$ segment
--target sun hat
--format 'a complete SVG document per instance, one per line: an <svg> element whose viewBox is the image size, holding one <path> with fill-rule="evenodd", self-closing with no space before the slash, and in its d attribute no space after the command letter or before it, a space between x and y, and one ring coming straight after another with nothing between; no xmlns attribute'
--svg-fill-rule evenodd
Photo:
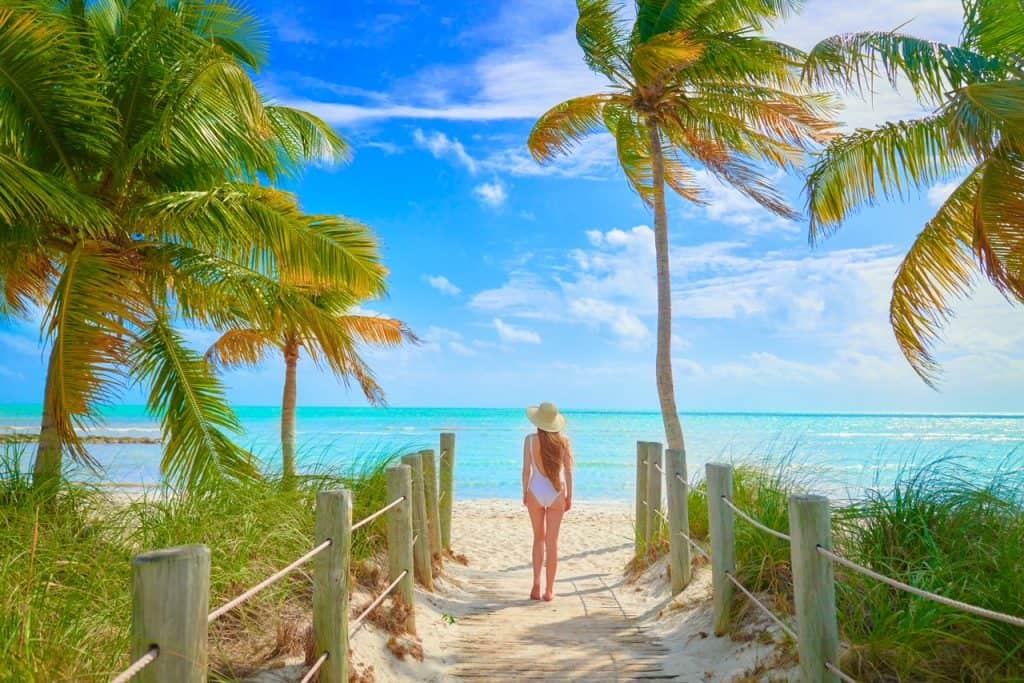
<svg viewBox="0 0 1024 683"><path fill-rule="evenodd" d="M556 405L550 402L544 402L537 406L528 407L526 411L529 420L542 431L549 432L561 432L565 427L566 423L566 419L559 411Z"/></svg>

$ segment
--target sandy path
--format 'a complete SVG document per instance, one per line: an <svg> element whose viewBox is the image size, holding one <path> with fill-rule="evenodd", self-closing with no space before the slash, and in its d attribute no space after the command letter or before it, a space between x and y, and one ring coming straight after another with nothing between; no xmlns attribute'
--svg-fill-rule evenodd
<svg viewBox="0 0 1024 683"><path fill-rule="evenodd" d="M645 679L672 680L677 678L662 669L667 650L657 637L646 630L629 610L622 570L630 556L629 511L625 505L581 505L567 514L560 540L561 561L556 587L556 600L550 603L528 600L533 575L529 564L531 536L525 511L520 505L490 501L486 504L463 503L456 512L453 536L460 551L469 555L472 567L458 571L457 578L465 592L458 620L458 637L451 643L451 677L462 680L520 680L524 679L610 681ZM496 533L481 533L489 527Z"/></svg>

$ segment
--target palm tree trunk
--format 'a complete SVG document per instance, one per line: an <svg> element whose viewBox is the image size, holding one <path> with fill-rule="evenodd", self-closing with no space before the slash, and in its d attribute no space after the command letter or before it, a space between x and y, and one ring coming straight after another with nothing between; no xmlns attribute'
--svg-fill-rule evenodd
<svg viewBox="0 0 1024 683"><path fill-rule="evenodd" d="M299 343L292 337L287 337L283 348L286 367L282 404L281 431L283 462L283 484L287 489L294 486L296 475L296 372L299 353Z"/></svg>
<svg viewBox="0 0 1024 683"><path fill-rule="evenodd" d="M665 199L664 160L658 126L655 121L648 121L652 160L655 225L655 240L657 279L657 305L658 309L656 363L656 378L660 404L667 441L669 449L684 450L684 437L676 404L671 353L672 319L667 209Z"/></svg>
<svg viewBox="0 0 1024 683"><path fill-rule="evenodd" d="M44 400L39 439L33 470L33 486L38 491L51 491L56 489L61 477L63 448L55 417L57 396L55 384L54 351L51 351L47 372L44 394Z"/></svg>

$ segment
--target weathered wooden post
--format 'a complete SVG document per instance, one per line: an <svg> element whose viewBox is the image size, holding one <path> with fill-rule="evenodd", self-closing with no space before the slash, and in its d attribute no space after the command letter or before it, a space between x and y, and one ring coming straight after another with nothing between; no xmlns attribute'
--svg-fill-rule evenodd
<svg viewBox="0 0 1024 683"><path fill-rule="evenodd" d="M711 542L711 553L713 592L713 627L716 636L723 636L728 630L734 587L726 575L735 573L735 530L733 513L722 501L723 496L731 499L733 486L733 466L725 464L707 463L706 470L707 496Z"/></svg>
<svg viewBox="0 0 1024 683"><path fill-rule="evenodd" d="M829 501L826 497L814 495L792 495L789 508L791 543L791 559L793 576L795 609L801 677L805 683L819 682L838 683L840 679L825 667L826 661L838 667L839 641L833 567L831 560L817 552L818 545L831 551L832 539Z"/></svg>
<svg viewBox="0 0 1024 683"><path fill-rule="evenodd" d="M454 473L456 437L454 433L447 432L440 435L440 485L439 502L441 542L442 550L451 550L451 535L452 515L454 499Z"/></svg>
<svg viewBox="0 0 1024 683"><path fill-rule="evenodd" d="M662 517L662 489L661 485L662 475L663 445L657 442L651 442L647 443L646 455L648 464L647 481L647 544L648 548L653 547L658 541L664 526L664 521Z"/></svg>
<svg viewBox="0 0 1024 683"><path fill-rule="evenodd" d="M439 558L441 553L441 538L440 533L438 491L437 464L434 450L428 449L420 452L423 465L424 493L425 497L431 556Z"/></svg>
<svg viewBox="0 0 1024 683"><path fill-rule="evenodd" d="M210 556L208 548L202 545L186 545L142 553L132 560L132 592L133 604L131 648L132 662L145 655L154 644L160 649L157 659L135 676L134 681L149 683L197 683L207 681L207 618L209 602Z"/></svg>
<svg viewBox="0 0 1024 683"><path fill-rule="evenodd" d="M349 679L348 641L349 637L349 581L351 553L352 498L348 490L318 491L316 504L315 545L330 539L331 544L313 559L313 627L317 658L326 652L327 658L319 671L319 682L324 683L347 683Z"/></svg>
<svg viewBox="0 0 1024 683"><path fill-rule="evenodd" d="M638 558L643 556L647 550L647 509L645 500L647 495L647 463L646 459L647 447L647 442L638 441L636 445L636 488L635 519L635 554Z"/></svg>
<svg viewBox="0 0 1024 683"><path fill-rule="evenodd" d="M433 591L432 566L424 487L423 469L421 456L417 453L403 456L402 460L403 464L410 466L412 481L412 507L414 534L413 552L416 579L428 590Z"/></svg>
<svg viewBox="0 0 1024 683"><path fill-rule="evenodd" d="M689 536L688 509L688 482L685 450L668 449L666 453L665 466L665 481L668 503L668 508L670 543L670 573L673 595L678 594L691 581L691 567L690 546L682 534Z"/></svg>
<svg viewBox="0 0 1024 683"><path fill-rule="evenodd" d="M416 634L413 550L412 477L411 467L405 465L392 465L386 470L388 502L401 498L402 502L388 512L387 525L388 556L389 562L389 579L395 582L404 570L405 575L398 584L397 591L400 598L408 608L408 615L406 619L406 631L412 634Z"/></svg>

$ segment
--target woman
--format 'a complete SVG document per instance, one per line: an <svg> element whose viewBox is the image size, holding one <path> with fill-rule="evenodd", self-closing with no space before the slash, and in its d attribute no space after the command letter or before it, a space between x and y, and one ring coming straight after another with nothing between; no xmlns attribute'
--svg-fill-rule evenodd
<svg viewBox="0 0 1024 683"><path fill-rule="evenodd" d="M533 530L533 584L530 596L533 600L541 600L540 586L541 570L546 558L546 585L542 600L551 601L557 568L558 536L563 514L571 509L573 490L573 459L568 438L562 434L566 421L553 403L547 402L527 409L527 417L537 428L537 432L526 437L524 444L522 480L524 505L528 508Z"/></svg>

